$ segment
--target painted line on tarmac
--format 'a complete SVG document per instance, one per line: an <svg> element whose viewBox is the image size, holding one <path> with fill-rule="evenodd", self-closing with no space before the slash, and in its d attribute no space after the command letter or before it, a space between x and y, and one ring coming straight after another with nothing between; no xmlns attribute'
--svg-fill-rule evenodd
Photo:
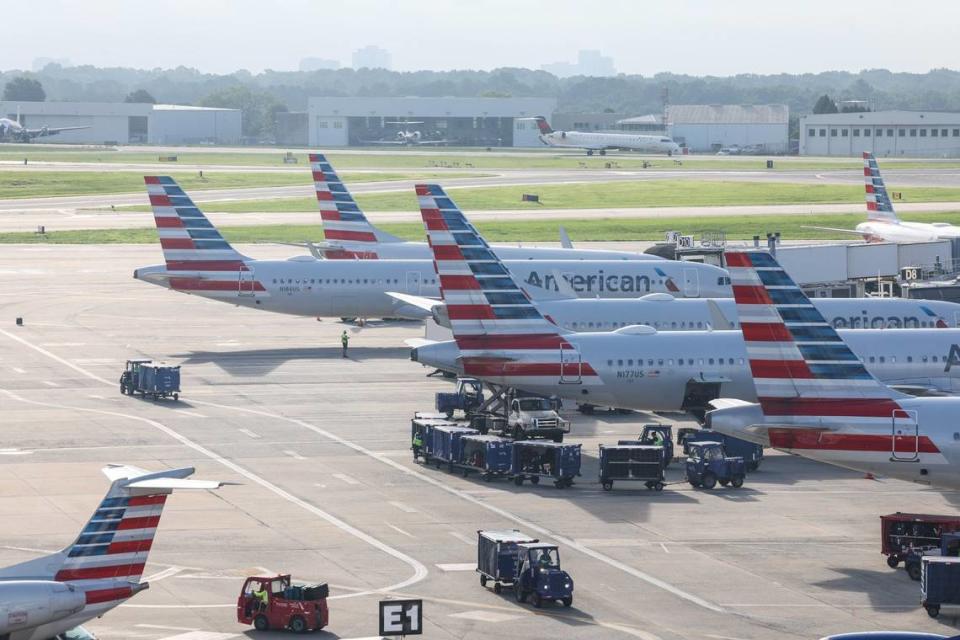
<svg viewBox="0 0 960 640"><path fill-rule="evenodd" d="M193 401L197 404L247 413L284 421L301 426L322 436L378 461L474 505L491 512L537 533L542 537L550 538L572 549L696 605L717 613L726 613L722 607L654 576L637 569L564 536L557 534L542 526L527 520L505 509L487 503L466 492L453 487L393 460L306 421L260 410L226 405L204 401Z"/></svg>

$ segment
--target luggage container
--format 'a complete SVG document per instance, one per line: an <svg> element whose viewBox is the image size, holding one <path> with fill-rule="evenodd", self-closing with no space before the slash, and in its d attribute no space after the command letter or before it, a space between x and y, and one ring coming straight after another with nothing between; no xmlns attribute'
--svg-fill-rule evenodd
<svg viewBox="0 0 960 640"><path fill-rule="evenodd" d="M921 603L930 617L936 618L939 614L942 606L960 605L960 557L926 556L922 558L921 583Z"/></svg>
<svg viewBox="0 0 960 640"><path fill-rule="evenodd" d="M456 425L436 425L431 428L431 448L428 463L431 459L438 468L444 463L448 464L448 468L451 472L460 459L461 445L461 437L465 435L479 435L476 430Z"/></svg>
<svg viewBox="0 0 960 640"><path fill-rule="evenodd" d="M895 568L912 553L940 547L942 534L960 531L960 516L951 516L897 512L892 514L881 516L881 553L887 556L887 563L890 568Z"/></svg>
<svg viewBox="0 0 960 640"><path fill-rule="evenodd" d="M168 366L154 365L149 359L127 360L125 369L120 378L120 390L122 394L131 395L139 393L144 397L150 397L154 400L170 397L178 401L180 389L180 366Z"/></svg>
<svg viewBox="0 0 960 640"><path fill-rule="evenodd" d="M666 464L666 450L664 446L642 445L627 445L607 446L600 444L599 449L599 480L604 490L611 490L615 481L642 481L648 489L660 491L665 487L664 472Z"/></svg>
<svg viewBox="0 0 960 640"><path fill-rule="evenodd" d="M516 485L520 487L526 479L537 485L541 478L552 479L557 489L571 486L575 477L580 475L581 459L581 444L564 444L547 441L515 441L512 446L511 475Z"/></svg>
<svg viewBox="0 0 960 640"><path fill-rule="evenodd" d="M448 421L442 414L416 412L411 422L411 448L415 462L421 456L426 463L432 455L433 449L433 430L438 426L457 426L455 422Z"/></svg>
<svg viewBox="0 0 960 640"><path fill-rule="evenodd" d="M463 469L464 477L471 470L480 472L484 480L490 481L495 477L509 475L511 466L512 441L494 436L478 434L461 435L459 466Z"/></svg>
<svg viewBox="0 0 960 640"><path fill-rule="evenodd" d="M618 441L618 445L647 445L662 446L665 450L665 468L669 466L675 455L675 449L673 437L673 429L671 425L655 424L648 424L643 427L641 434L634 440L622 440Z"/></svg>
<svg viewBox="0 0 960 640"><path fill-rule="evenodd" d="M918 581L921 579L922 569L922 558L926 556L933 556L956 557L960 556L960 533L944 533L941 538L940 546L936 548L922 549L913 549L907 556L904 561L904 567L908 576L913 580Z"/></svg>
<svg viewBox="0 0 960 640"><path fill-rule="evenodd" d="M516 575L516 564L518 557L519 544L539 542L538 540L530 537L517 530L479 530L478 535L478 550L477 571L480 575L480 584L484 588L492 580L495 593L501 593L503 586L512 586Z"/></svg>

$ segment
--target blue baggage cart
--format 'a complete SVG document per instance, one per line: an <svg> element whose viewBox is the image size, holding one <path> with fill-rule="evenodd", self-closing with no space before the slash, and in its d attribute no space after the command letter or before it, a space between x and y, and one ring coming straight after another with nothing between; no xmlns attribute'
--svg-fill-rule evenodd
<svg viewBox="0 0 960 640"><path fill-rule="evenodd" d="M457 426L456 423L450 421L440 414L425 413L417 412L411 422L411 445L414 461L421 457L428 463L433 451L433 429L438 426Z"/></svg>
<svg viewBox="0 0 960 640"><path fill-rule="evenodd" d="M459 466L465 475L471 470L480 472L484 480L491 481L494 477L510 475L513 441L495 436L478 434L461 435Z"/></svg>
<svg viewBox="0 0 960 640"><path fill-rule="evenodd" d="M648 489L660 491L665 487L664 470L666 466L666 448L662 446L648 445L620 444L616 446L607 446L600 444L599 449L599 480L604 490L611 490L615 481L642 481Z"/></svg>
<svg viewBox="0 0 960 640"><path fill-rule="evenodd" d="M572 485L575 477L580 475L581 459L581 445L557 443L549 441L525 440L513 442L511 465L511 475L516 485L520 487L526 479L537 485L541 478L553 479L556 488L564 488Z"/></svg>
<svg viewBox="0 0 960 640"><path fill-rule="evenodd" d="M451 472L460 459L461 443L462 436L479 434L476 430L466 427L455 425L435 425L431 431L432 441L430 457L438 468L444 463L448 464L448 468Z"/></svg>
<svg viewBox="0 0 960 640"><path fill-rule="evenodd" d="M937 618L943 605L960 605L960 558L947 556L926 556L922 558L921 581L921 602L930 617Z"/></svg>
<svg viewBox="0 0 960 640"><path fill-rule="evenodd" d="M120 378L120 390L122 394L133 395L139 393L144 397L150 397L155 400L170 397L178 401L180 389L180 366L154 365L151 360L138 359L127 361L125 369Z"/></svg>
<svg viewBox="0 0 960 640"><path fill-rule="evenodd" d="M511 586L515 579L519 545L525 543L535 543L539 541L516 530L479 530L478 535L478 548L477 571L480 575L480 583L483 588L492 580L495 593L500 594L503 586Z"/></svg>
<svg viewBox="0 0 960 640"><path fill-rule="evenodd" d="M746 473L746 467L742 457L736 457L726 456L722 443L714 440L693 442L687 441L689 452L686 461L686 479L695 488L713 489L718 482L723 486L742 487Z"/></svg>
<svg viewBox="0 0 960 640"><path fill-rule="evenodd" d="M685 454L689 454L690 445L697 442L705 442L709 441L722 443L727 456L742 457L748 472L757 471L763 458L763 449L761 445L706 429L702 429L686 436L683 445Z"/></svg>

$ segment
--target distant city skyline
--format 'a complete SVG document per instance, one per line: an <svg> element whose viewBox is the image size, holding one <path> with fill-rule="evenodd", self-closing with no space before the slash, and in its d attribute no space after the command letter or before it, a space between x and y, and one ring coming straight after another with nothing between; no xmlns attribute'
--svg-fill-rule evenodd
<svg viewBox="0 0 960 640"><path fill-rule="evenodd" d="M696 75L776 74L881 68L920 73L941 67L960 68L955 26L960 22L960 3L950 0L928 0L907 12L896 0L873 0L866 11L863 4L815 0L791 5L789 10L765 0L675 0L669 4L611 0L598 5L567 0L476 0L438 10L436 0L354 0L331 11L328 5L314 0L283 0L264 12L262 2L251 0L165 0L161 3L164 23L176 28L154 28L143 18L155 7L144 0L37 0L4 7L6 25L42 25L42 29L6 28L0 68L30 70L36 57L104 67L169 68L183 66L214 73L298 70L301 59L311 58L352 64L354 54L368 45L389 53L389 67L398 71L548 67L562 60L572 65L578 51L600 51L599 57L614 59L616 72L649 76L661 72Z"/></svg>
<svg viewBox="0 0 960 640"><path fill-rule="evenodd" d="M580 50L577 55L577 62L573 63L561 61L543 65L539 68L561 78L565 78L579 75L599 77L613 76L617 74L613 58L602 55L599 50Z"/></svg>

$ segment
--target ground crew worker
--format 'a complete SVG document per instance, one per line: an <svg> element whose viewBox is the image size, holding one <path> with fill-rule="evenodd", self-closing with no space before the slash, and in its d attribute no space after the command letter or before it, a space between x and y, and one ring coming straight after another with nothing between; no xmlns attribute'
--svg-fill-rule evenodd
<svg viewBox="0 0 960 640"><path fill-rule="evenodd" d="M656 446L664 446L664 439L662 433L658 431L654 431L652 436L653 444Z"/></svg>
<svg viewBox="0 0 960 640"><path fill-rule="evenodd" d="M259 608L262 612L267 609L269 600L269 594L265 586L261 584L261 590L253 592L253 596L259 600Z"/></svg>
<svg viewBox="0 0 960 640"><path fill-rule="evenodd" d="M423 446L423 441L421 432L419 430L414 433L412 444L413 454L415 459L419 456Z"/></svg>
<svg viewBox="0 0 960 640"><path fill-rule="evenodd" d="M342 354L342 358L347 358L347 353L349 341L349 336L345 329L341 334Z"/></svg>

